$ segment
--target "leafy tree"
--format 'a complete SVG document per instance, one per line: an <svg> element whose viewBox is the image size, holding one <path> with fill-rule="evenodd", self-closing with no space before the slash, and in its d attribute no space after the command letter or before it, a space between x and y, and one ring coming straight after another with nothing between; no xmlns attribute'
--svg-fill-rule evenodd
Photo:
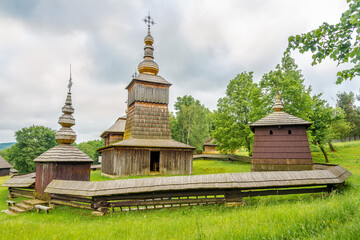
<svg viewBox="0 0 360 240"><path fill-rule="evenodd" d="M273 111L272 108L274 104L274 100L277 92L277 85L281 96L281 98L284 104L284 110L288 113L306 120L310 120L310 116L312 115L312 108L311 87L305 87L304 82L303 76L295 63L295 60L289 56L290 55L285 53L281 61L281 65L276 65L276 71L271 71L268 73L263 75L261 80L259 84L261 88L264 93L264 102L267 114Z"/></svg>
<svg viewBox="0 0 360 240"><path fill-rule="evenodd" d="M360 136L360 114L359 110L356 106L355 103L356 97L354 93L352 92L348 93L344 92L340 93L340 91L337 95L337 106L343 110L345 114L345 120L349 123L351 127L349 133L349 139L351 135L356 136L356 135Z"/></svg>
<svg viewBox="0 0 360 240"><path fill-rule="evenodd" d="M334 25L331 25L325 22L315 30L299 35L289 37L287 52L295 49L299 49L300 53L311 51L313 60L312 65L315 65L322 62L326 57L330 57L332 60L337 61L338 65L350 62L353 66L349 69L341 71L337 73L337 84L339 84L345 80L350 80L360 75L360 0L346 0L349 4L349 9L343 13L340 19L340 22Z"/></svg>
<svg viewBox="0 0 360 240"><path fill-rule="evenodd" d="M252 153L253 134L249 126L249 124L258 120L264 116L266 112L263 106L263 96L260 87L255 83L253 83L253 72L243 72L230 81L227 87L225 98L220 98L217 105L218 107L214 114L214 123L215 129L213 133L214 138L220 143L219 149L224 152L233 152L242 147L247 148L250 154Z"/></svg>
<svg viewBox="0 0 360 240"><path fill-rule="evenodd" d="M340 118L333 121L330 126L331 131L332 135L331 139L335 139L340 140L344 139L349 136L351 129L351 124L345 120L345 113L343 109L336 107L337 115L341 116ZM330 142L329 146L331 150L332 151L336 151Z"/></svg>
<svg viewBox="0 0 360 240"><path fill-rule="evenodd" d="M205 139L209 138L210 134L209 129L210 124L209 122L211 113L205 106L201 104L199 100L196 100L191 96L186 95L182 97L178 97L174 107L176 111L176 115L170 113L170 125L173 136L175 140L194 146L197 150L201 150Z"/></svg>
<svg viewBox="0 0 360 240"><path fill-rule="evenodd" d="M101 140L93 140L76 144L77 143L73 144L86 154L92 159L94 160L94 164L97 164L98 162L99 155L100 155L96 150L104 146L104 141L103 139Z"/></svg>
<svg viewBox="0 0 360 240"><path fill-rule="evenodd" d="M337 126L333 124L340 123L344 118L343 110L335 109L328 104L325 100L321 99L321 94L317 95L313 96L313 115L311 116L311 120L314 124L310 127L312 135L312 142L314 145L318 145L324 156L327 163L329 162L326 151L325 151L324 147L327 143L334 152L335 150L331 144L334 137L334 131L338 131L331 127Z"/></svg>
<svg viewBox="0 0 360 240"><path fill-rule="evenodd" d="M17 143L11 146L8 155L9 161L14 164L16 169L18 169L19 173L24 173L31 172L35 171L35 162L33 162L34 159L49 149L57 145L58 144L55 139L55 135L56 131L46 127L42 126L32 126L23 128L15 132L15 136Z"/></svg>

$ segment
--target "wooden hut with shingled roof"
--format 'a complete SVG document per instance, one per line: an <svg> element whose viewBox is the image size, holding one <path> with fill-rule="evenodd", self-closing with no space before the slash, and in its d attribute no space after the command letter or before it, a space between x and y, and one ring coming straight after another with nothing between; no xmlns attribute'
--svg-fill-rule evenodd
<svg viewBox="0 0 360 240"><path fill-rule="evenodd" d="M114 124L101 134L100 137L104 139L105 143L105 146L107 146L114 142L122 140L124 135L125 130L126 118L126 114L125 116L119 117Z"/></svg>
<svg viewBox="0 0 360 240"><path fill-rule="evenodd" d="M154 40L151 35L150 28L151 19L149 15L146 19L148 24L148 33L144 40L145 44L144 51L144 59L138 66L139 75L134 76L126 88L128 91L128 109L124 136L123 140L106 146L100 149L102 156L102 174L121 176L130 175L145 175L154 173L167 174L191 174L194 147L172 140L169 121L168 102L169 104L169 87L172 85L162 77L158 75L159 68L153 57L153 44Z"/></svg>
<svg viewBox="0 0 360 240"><path fill-rule="evenodd" d="M218 150L217 152L216 147L218 147L218 144L217 144L215 139L211 138L209 140L204 143L203 148L203 153L218 153Z"/></svg>
<svg viewBox="0 0 360 240"><path fill-rule="evenodd" d="M1 155L0 158L0 176L3 176L10 175L10 170L12 167L12 165L5 160Z"/></svg>
<svg viewBox="0 0 360 240"><path fill-rule="evenodd" d="M306 130L312 123L309 122L295 116L283 112L283 105L279 94L277 94L273 113L250 125L251 129L255 134L252 161L252 171L286 171L309 170L313 170L313 164L312 157Z"/></svg>
<svg viewBox="0 0 360 240"><path fill-rule="evenodd" d="M54 147L45 152L35 159L36 165L35 192L35 198L48 199L49 195L43 192L47 186L53 179L64 180L90 181L90 170L93 160L76 147L71 145L76 139L76 133L70 128L75 125L75 120L72 115L74 112L74 108L72 107L71 92L71 76L70 74L69 89L64 107L62 109L63 114L60 117L58 123L62 126L56 133L55 138L60 145Z"/></svg>

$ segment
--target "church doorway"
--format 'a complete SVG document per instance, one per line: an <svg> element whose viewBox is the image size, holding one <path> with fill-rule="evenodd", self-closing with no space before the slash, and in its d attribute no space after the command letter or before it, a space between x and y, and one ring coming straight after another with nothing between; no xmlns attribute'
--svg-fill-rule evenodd
<svg viewBox="0 0 360 240"><path fill-rule="evenodd" d="M159 172L160 160L160 151L151 151L150 154L150 172Z"/></svg>

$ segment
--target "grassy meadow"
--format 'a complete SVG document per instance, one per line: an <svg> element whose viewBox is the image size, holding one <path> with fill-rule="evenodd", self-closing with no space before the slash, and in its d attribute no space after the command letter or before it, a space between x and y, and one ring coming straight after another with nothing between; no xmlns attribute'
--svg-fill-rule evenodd
<svg viewBox="0 0 360 240"><path fill-rule="evenodd" d="M59 206L48 214L32 212L10 216L0 213L0 239L7 239L359 239L360 233L360 141L346 143L340 143L334 144L338 152L328 154L331 163L339 164L351 171L353 175L349 178L345 187L330 194L311 194L246 198L247 205L240 207L227 207L220 205L215 205L141 211L111 214L101 217L95 217L91 215L91 211ZM194 174L203 174L250 171L250 164L231 162L196 160L194 164ZM7 188L0 187L0 210L6 209ZM100 171L92 172L91 181L109 180L109 178L100 175ZM314 151L313 156L315 162L325 162L321 151ZM1 184L9 177L0 177Z"/></svg>

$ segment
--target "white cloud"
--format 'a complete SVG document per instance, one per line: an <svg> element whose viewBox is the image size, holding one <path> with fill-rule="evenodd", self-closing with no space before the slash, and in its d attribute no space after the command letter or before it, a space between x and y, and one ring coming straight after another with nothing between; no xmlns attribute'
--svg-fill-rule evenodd
<svg viewBox="0 0 360 240"><path fill-rule="evenodd" d="M211 0L187 1L111 1L77 0L72 2L39 0L19 6L10 3L0 6L0 26L2 33L0 40L0 134L0 142L12 141L14 132L22 127L36 124L58 129L57 121L66 97L69 62L73 67L73 100L76 123L74 127L80 141L95 139L116 120L125 111L127 95L125 88L143 55L143 39L146 34L146 28L140 20L150 11L157 22L152 31L155 39L155 59L160 66L160 74L172 83L169 108L173 111L173 105L178 96L191 95L211 109L215 109L218 97L223 97L228 82L242 71L253 71L257 82L262 75L275 67L280 61L289 36L314 29L324 21L336 23L347 6L345 1L310 0L244 1L231 0L221 1ZM315 93L323 92L326 99L333 103L338 91L358 91L359 87L358 79L335 86L337 68L333 62L327 61L315 67L311 66L311 56L294 53L295 58L306 79L306 83L311 84Z"/></svg>

